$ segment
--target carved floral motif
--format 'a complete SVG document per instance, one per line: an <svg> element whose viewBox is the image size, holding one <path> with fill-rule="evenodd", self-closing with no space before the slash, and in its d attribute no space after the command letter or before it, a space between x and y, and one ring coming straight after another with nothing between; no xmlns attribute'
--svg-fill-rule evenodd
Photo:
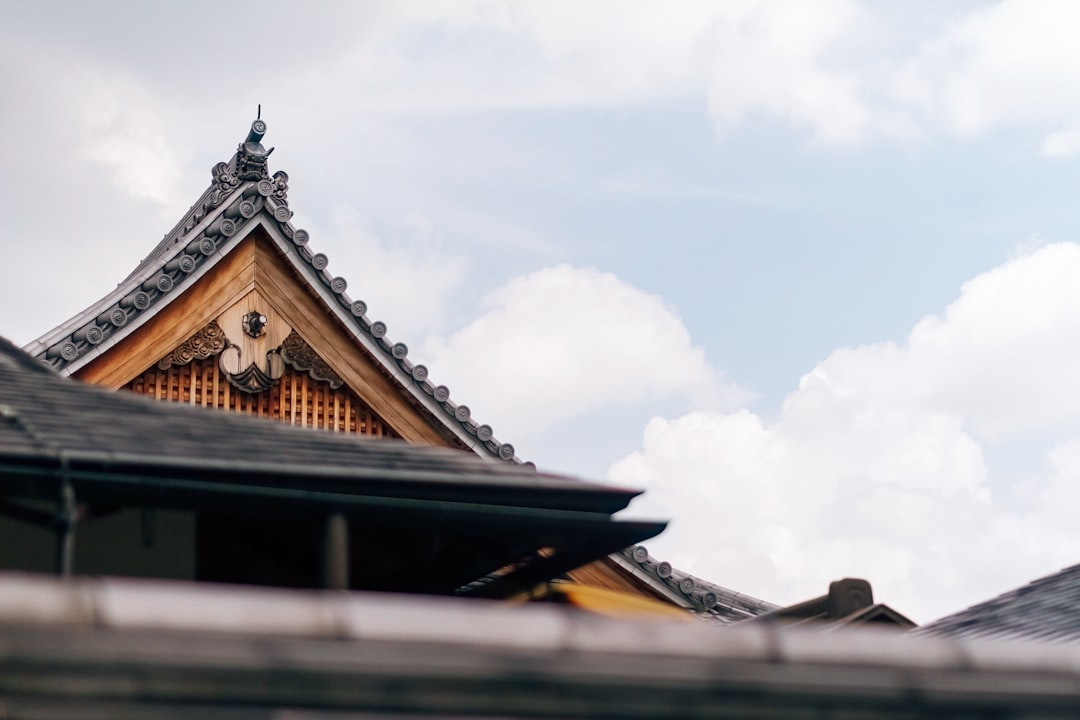
<svg viewBox="0 0 1080 720"><path fill-rule="evenodd" d="M332 389L337 389L344 384L343 379L333 371L321 357L294 331L289 334L282 343L279 352L284 361L299 371L306 372L315 380L327 382Z"/></svg>
<svg viewBox="0 0 1080 720"><path fill-rule="evenodd" d="M185 365L196 359L204 359L219 354L230 344L224 332L215 320L187 339L171 352L160 360L157 365L159 369L166 370L171 367Z"/></svg>

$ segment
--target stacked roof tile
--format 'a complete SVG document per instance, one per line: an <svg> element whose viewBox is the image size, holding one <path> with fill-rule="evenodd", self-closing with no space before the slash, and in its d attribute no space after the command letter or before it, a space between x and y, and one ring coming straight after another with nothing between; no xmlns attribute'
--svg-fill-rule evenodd
<svg viewBox="0 0 1080 720"><path fill-rule="evenodd" d="M1074 565L954 614L947 616L921 627L915 633L929 635L961 637L1032 639L1066 643L1080 643L1080 565Z"/></svg>
<svg viewBox="0 0 1080 720"><path fill-rule="evenodd" d="M288 176L280 171L270 175L264 163L253 171L250 160L252 142L242 143L230 161L217 163L212 170L212 184L172 230L113 292L24 348L59 372L71 373L132 332L193 283L260 223L285 255L311 283L313 288L383 368L416 400L465 443L487 457L521 463L512 445L497 440L491 427L473 420L469 406L452 401L448 387L431 382L426 365L412 363L407 345L390 340L386 323L368 318L366 302L349 297L346 278L330 274L328 256L310 250L308 231L293 226L288 201ZM266 131L265 123L257 119L249 139Z"/></svg>

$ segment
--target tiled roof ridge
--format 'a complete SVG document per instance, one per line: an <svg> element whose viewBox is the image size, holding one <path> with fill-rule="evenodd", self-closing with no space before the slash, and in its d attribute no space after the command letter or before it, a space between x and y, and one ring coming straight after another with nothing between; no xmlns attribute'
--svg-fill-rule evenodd
<svg viewBox="0 0 1080 720"><path fill-rule="evenodd" d="M753 597L707 581L676 568L670 563L651 556L644 545L623 549L618 554L649 575L652 579L679 594L696 613L706 613L724 618L728 622L736 622L741 619L747 619L777 609L778 605Z"/></svg>
<svg viewBox="0 0 1080 720"><path fill-rule="evenodd" d="M498 441L489 425L476 423L467 405L454 403L446 385L434 385L428 378L428 367L408 360L408 345L388 339L386 323L368 319L366 302L349 297L345 278L328 273L328 256L310 251L308 231L293 227L287 196L289 176L281 170L270 175L265 162L270 152L263 149L260 141L267 125L256 119L246 141L241 143L230 161L217 163L212 169L213 183L177 224L116 290L68 321L26 346L25 350L54 369L62 372L99 348L104 349L133 320L154 315L164 304L160 299L176 294L209 268L212 257L223 252L246 225L263 217L270 221L323 287L320 296L339 305L351 321L350 327L367 348L377 348L376 358L393 376L443 423L483 456L521 464L512 445Z"/></svg>
<svg viewBox="0 0 1080 720"><path fill-rule="evenodd" d="M1032 622L1040 620L1017 606L1025 606L1041 590L1057 587L1071 592L1071 601L1065 603L1071 611L1080 600L1080 564L1074 564L1052 573L1032 580L1022 585L921 626L913 633L942 636L957 635L1012 636L1042 637L1059 640L1080 637L1080 622L1061 623L1061 618L1051 618L1054 622L1044 628L1035 627Z"/></svg>

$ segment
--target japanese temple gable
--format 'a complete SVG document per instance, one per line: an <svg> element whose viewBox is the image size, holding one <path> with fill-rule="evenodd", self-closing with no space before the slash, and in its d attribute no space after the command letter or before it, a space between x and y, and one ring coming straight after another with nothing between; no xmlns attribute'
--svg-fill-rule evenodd
<svg viewBox="0 0 1080 720"><path fill-rule="evenodd" d="M213 166L212 182L181 220L113 292L24 348L59 372L111 388L123 387L156 397L207 406L224 407L311 426L472 450L488 459L521 462L510 444L498 441L490 427L474 420L468 407L452 400L448 389L429 380L427 367L411 362L407 345L389 339L385 323L367 317L367 304L348 295L346 279L329 273L327 256L310 249L308 232L293 225L288 200L288 174L269 171L266 160L270 153L261 143L267 124L258 119L231 159Z"/></svg>
<svg viewBox="0 0 1080 720"><path fill-rule="evenodd" d="M312 249L308 232L293 225L288 174L268 168L270 152L262 143L267 124L258 118L229 160L213 165L210 184L177 223L115 289L88 308L26 346L26 351L58 372L108 389L123 389L163 401L226 410L336 433L384 438L469 451L495 464L524 465L512 446L495 438L492 428L473 419L468 406L451 399L449 388L431 381L426 367L412 362L407 344L390 340L385 323L369 318L367 304L350 296L346 279L331 273L327 256ZM729 621L767 609L768 605L708 604L712 598L738 595L681 574L675 583L622 556L564 555L560 561L571 580L657 600L714 620ZM500 581L468 589L475 594L501 594ZM612 554L638 541L630 538L625 545L610 547Z"/></svg>

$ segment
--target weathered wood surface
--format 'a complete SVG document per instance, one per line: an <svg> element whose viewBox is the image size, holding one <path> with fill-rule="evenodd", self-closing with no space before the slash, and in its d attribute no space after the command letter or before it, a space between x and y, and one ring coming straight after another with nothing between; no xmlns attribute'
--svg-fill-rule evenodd
<svg viewBox="0 0 1080 720"><path fill-rule="evenodd" d="M314 380L305 373L288 366L279 381L268 390L260 393L245 393L231 386L223 376L215 356L162 370L154 365L125 386L127 390L161 400L222 409L278 420L295 425L375 437L399 438L398 434L348 387L333 389L325 382Z"/></svg>
<svg viewBox="0 0 1080 720"><path fill-rule="evenodd" d="M341 378L370 414L369 424L358 414L356 422L374 431L361 433L400 438L415 443L448 447L463 447L452 433L421 411L317 298L259 229L239 244L193 287L175 299L144 326L75 374L78 379L113 389L139 384L148 387L147 368L212 321L219 320L233 342L241 345L243 357L257 355L295 330ZM254 340L230 328L250 309L267 314L271 324L264 339ZM309 397L290 386L288 392L300 400L299 416L312 417L312 422L325 422L326 417L315 415L302 405L305 401L338 403L339 428L344 422L340 405L346 396ZM214 407L235 407L251 414L261 414L262 406L271 407L272 399L230 400ZM333 408L322 412L332 420L322 426L333 430ZM168 395L164 388L156 385L155 393ZM214 395L229 391L218 388Z"/></svg>
<svg viewBox="0 0 1080 720"><path fill-rule="evenodd" d="M284 261L269 241L261 241L255 245L255 286L272 306L357 394L404 439L410 442L455 447L463 447L448 429L437 425L411 404L400 387L368 354L297 275L295 270Z"/></svg>

